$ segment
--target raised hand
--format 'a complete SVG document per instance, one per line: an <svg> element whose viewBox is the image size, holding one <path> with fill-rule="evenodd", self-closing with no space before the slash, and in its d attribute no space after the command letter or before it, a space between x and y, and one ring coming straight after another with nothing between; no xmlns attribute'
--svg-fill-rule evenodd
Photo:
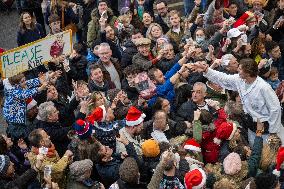
<svg viewBox="0 0 284 189"><path fill-rule="evenodd" d="M205 72L209 66L205 63L207 62L201 61L199 61L193 64L191 64L191 70L193 70L195 72Z"/></svg>

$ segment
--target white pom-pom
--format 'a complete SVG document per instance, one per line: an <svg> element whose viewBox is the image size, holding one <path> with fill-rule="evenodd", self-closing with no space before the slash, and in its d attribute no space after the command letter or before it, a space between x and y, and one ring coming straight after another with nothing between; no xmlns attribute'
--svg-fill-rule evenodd
<svg viewBox="0 0 284 189"><path fill-rule="evenodd" d="M275 169L274 169L272 173L277 176L280 177L280 171L279 171Z"/></svg>
<svg viewBox="0 0 284 189"><path fill-rule="evenodd" d="M214 143L220 145L221 144L221 140L217 138L215 138L213 139Z"/></svg>

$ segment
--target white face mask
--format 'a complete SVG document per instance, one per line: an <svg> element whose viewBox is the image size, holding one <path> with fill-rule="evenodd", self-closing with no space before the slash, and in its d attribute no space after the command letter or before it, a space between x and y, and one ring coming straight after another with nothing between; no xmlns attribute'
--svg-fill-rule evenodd
<svg viewBox="0 0 284 189"><path fill-rule="evenodd" d="M200 44L204 42L205 40L205 36L201 36L203 37L196 37L196 40L197 44Z"/></svg>

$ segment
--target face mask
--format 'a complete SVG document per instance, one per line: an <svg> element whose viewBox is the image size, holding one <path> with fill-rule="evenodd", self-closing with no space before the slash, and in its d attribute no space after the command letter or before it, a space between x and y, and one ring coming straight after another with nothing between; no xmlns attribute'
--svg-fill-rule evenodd
<svg viewBox="0 0 284 189"><path fill-rule="evenodd" d="M204 42L205 40L205 36L201 36L203 37L196 37L196 40L197 44L200 44Z"/></svg>

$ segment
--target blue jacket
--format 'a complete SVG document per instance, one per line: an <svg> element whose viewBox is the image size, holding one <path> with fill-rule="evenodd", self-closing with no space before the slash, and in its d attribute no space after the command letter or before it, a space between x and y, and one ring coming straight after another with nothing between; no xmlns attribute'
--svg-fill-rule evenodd
<svg viewBox="0 0 284 189"><path fill-rule="evenodd" d="M171 103L172 103L175 97L174 85L170 82L170 78L182 67L178 64L180 63L177 63L166 73L165 78L165 83L156 86L156 95L151 98L148 102L148 106L151 107L153 106L156 101L157 97L167 98L166 99Z"/></svg>
<svg viewBox="0 0 284 189"><path fill-rule="evenodd" d="M5 96L6 98L4 104L3 111L4 117L7 122L24 124L25 123L26 115L26 100L31 97L32 97L36 94L37 94L38 87L40 83L38 78L34 79L33 79L26 81L27 89L23 89L18 85L12 88L5 90Z"/></svg>

